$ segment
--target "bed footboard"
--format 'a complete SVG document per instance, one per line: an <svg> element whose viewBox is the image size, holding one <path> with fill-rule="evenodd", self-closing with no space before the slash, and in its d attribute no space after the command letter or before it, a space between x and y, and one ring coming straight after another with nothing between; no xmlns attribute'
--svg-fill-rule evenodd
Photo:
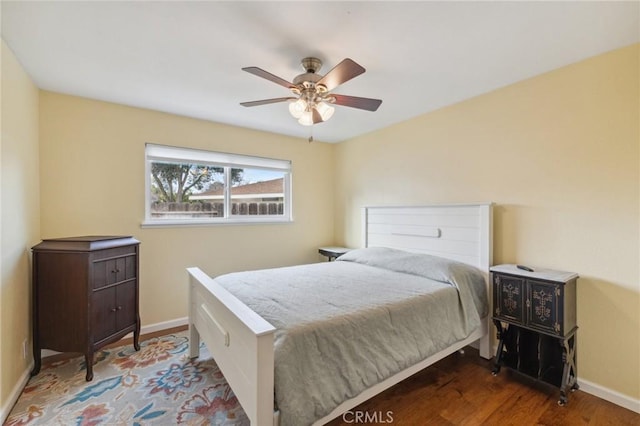
<svg viewBox="0 0 640 426"><path fill-rule="evenodd" d="M189 353L192 358L199 355L200 338L220 368L233 391L250 420L252 425L261 426L271 426L274 422L274 352L273 345L275 328L198 268L187 268L189 275Z"/></svg>

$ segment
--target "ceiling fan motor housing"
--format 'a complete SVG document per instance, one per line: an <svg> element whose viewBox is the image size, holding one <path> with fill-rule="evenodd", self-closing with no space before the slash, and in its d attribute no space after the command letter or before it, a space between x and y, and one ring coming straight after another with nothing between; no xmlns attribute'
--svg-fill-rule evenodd
<svg viewBox="0 0 640 426"><path fill-rule="evenodd" d="M306 57L301 60L301 64L304 70L308 73L317 73L322 66L322 62L320 59L312 57Z"/></svg>
<svg viewBox="0 0 640 426"><path fill-rule="evenodd" d="M291 91L298 95L307 92L307 98L311 98L311 91L320 94L327 92L327 87L321 84L319 85L316 83L324 77L316 72L322 67L322 62L320 59L312 57L307 57L301 60L301 64L306 72L295 77L292 83L297 87Z"/></svg>

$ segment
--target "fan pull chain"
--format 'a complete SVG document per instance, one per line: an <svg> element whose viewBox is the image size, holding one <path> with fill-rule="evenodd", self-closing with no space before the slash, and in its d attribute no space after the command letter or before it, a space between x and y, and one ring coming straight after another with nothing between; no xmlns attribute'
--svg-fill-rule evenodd
<svg viewBox="0 0 640 426"><path fill-rule="evenodd" d="M308 139L308 143L312 143L314 141L313 134L313 127L314 127L312 124L310 127L309 125L310 131L310 135Z"/></svg>

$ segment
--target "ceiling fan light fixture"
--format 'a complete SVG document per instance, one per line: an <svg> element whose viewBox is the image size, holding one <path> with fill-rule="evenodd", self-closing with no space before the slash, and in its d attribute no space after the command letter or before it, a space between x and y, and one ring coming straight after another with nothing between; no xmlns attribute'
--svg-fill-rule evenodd
<svg viewBox="0 0 640 426"><path fill-rule="evenodd" d="M303 113L299 119L299 121L298 119L299 124L306 126L310 126L314 125L312 112L309 108L309 110L303 112Z"/></svg>
<svg viewBox="0 0 640 426"><path fill-rule="evenodd" d="M293 117L298 119L299 124L306 126L310 126L319 122L324 122L330 119L334 115L335 108L323 101L316 103L309 103L302 99L298 99L297 101L290 103L289 108L290 112ZM314 123L314 113L317 115Z"/></svg>
<svg viewBox="0 0 640 426"><path fill-rule="evenodd" d="M326 121L330 119L333 115L334 114L335 108L329 105L325 102L318 102L315 107L318 112L322 118L323 121Z"/></svg>
<svg viewBox="0 0 640 426"><path fill-rule="evenodd" d="M289 104L289 111L293 117L298 119L301 118L307 109L307 104L303 99L299 99Z"/></svg>

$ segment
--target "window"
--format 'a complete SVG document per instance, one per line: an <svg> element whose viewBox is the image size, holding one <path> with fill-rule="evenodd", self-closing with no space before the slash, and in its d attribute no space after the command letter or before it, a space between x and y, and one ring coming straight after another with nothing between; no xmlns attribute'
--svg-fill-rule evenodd
<svg viewBox="0 0 640 426"><path fill-rule="evenodd" d="M286 222L292 220L291 203L291 161L149 144L145 146L146 166L146 201L144 226L211 224L253 222Z"/></svg>

